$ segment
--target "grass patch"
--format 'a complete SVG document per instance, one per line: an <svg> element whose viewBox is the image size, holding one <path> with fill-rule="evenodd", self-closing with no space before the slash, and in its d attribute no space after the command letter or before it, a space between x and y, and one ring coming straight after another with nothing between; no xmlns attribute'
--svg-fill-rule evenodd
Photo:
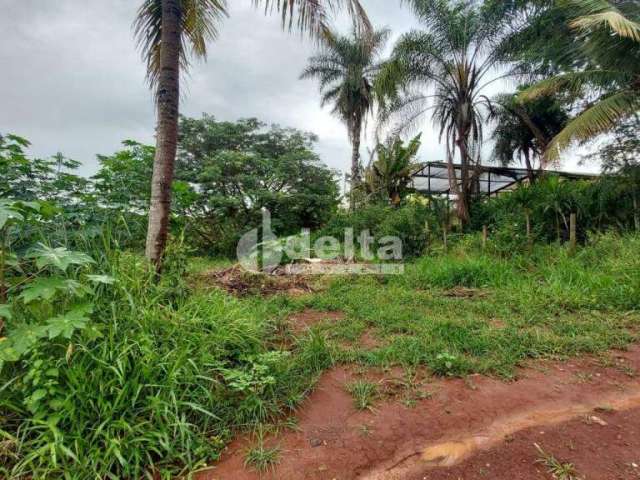
<svg viewBox="0 0 640 480"><path fill-rule="evenodd" d="M359 410L371 410L376 400L379 396L379 390L377 385L371 382L362 380L358 380L347 385L347 391L351 394L355 408Z"/></svg>
<svg viewBox="0 0 640 480"><path fill-rule="evenodd" d="M441 376L464 376L472 372L511 377L526 358L559 358L625 347L640 337L640 235L598 237L571 257L560 246L536 246L530 254L503 259L471 250L408 263L406 275L385 277L363 276L322 279L324 287L319 293L292 298L285 295L233 297L216 288L202 288L184 281L186 271L167 270L159 283L137 255L120 254L102 260L98 270L115 278L114 285L101 287L91 318L91 328L55 342L42 339L30 357L5 365L0 374L0 433L6 454L0 467L1 478L141 478L154 474L165 480L216 460L228 441L239 432L289 417L310 392L320 375L338 362L355 362L360 368L402 366L411 371L421 368ZM345 312L344 321L319 323L301 335L291 335L286 318L305 309ZM380 394L377 384L361 381L348 386L357 409L370 409ZM273 465L278 452L261 444L248 457L254 468ZM365 331L375 331L382 344L376 349L361 348L357 343ZM451 295L451 289L481 289L483 295ZM196 260L189 270L192 274L211 267L206 261ZM413 391L405 397L410 407L423 397ZM31 379L43 379L47 389L40 388Z"/></svg>
<svg viewBox="0 0 640 480"><path fill-rule="evenodd" d="M579 480L580 478L573 464L569 463L562 463L552 455L544 451L538 444L534 444L535 447L538 453L537 463L544 465L555 480Z"/></svg>
<svg viewBox="0 0 640 480"><path fill-rule="evenodd" d="M257 439L256 445L248 449L245 453L245 467L250 467L261 473L266 472L267 470L275 468L280 458L280 447L276 446L270 448L265 445L263 428L260 426L257 431L256 435Z"/></svg>

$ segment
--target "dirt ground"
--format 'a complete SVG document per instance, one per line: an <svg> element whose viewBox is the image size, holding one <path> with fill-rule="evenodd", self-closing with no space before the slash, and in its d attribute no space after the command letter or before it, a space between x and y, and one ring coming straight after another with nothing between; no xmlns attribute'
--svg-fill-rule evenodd
<svg viewBox="0 0 640 480"><path fill-rule="evenodd" d="M517 381L507 382L482 376L472 376L466 379L433 379L426 376L408 383L401 371L366 372L354 367L338 367L326 373L315 390L298 411L298 428L286 430L267 440L267 445L280 448L279 462L273 470L260 474L244 466L244 455L253 443L251 436L239 438L229 446L220 462L212 469L198 475L199 480L307 479L312 480L393 480L554 479L549 467L539 461L541 456L534 443L560 463L571 463L573 476L557 477L562 480L574 478L600 480L640 479L640 380L635 373L640 371L640 345L625 352L611 352L607 357L586 357L565 362L536 361L519 371ZM357 411L345 385L360 377L382 384L384 394L371 410Z"/></svg>

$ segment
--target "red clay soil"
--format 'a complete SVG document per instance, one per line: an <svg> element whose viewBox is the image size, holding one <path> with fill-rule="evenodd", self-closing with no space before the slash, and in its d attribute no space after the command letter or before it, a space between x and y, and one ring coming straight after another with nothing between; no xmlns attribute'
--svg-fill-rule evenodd
<svg viewBox="0 0 640 480"><path fill-rule="evenodd" d="M612 352L609 362L589 357L563 362L537 362L519 372L518 380L510 383L482 376L473 376L466 379L436 380L418 387L428 394L411 408L396 398L384 398L370 411L356 411L344 386L359 375L354 368L340 367L327 372L299 411L299 429L268 440L266 444L280 446L280 460L274 470L261 475L244 467L244 453L252 445L250 437L240 438L230 445L219 463L213 469L198 475L198 480L252 480L257 479L308 480L394 480L553 479L546 466L537 461L540 455L534 446L535 442L560 461L574 464L578 477L589 480L640 479L640 380L633 373L640 370L640 345L625 352Z"/></svg>
<svg viewBox="0 0 640 480"><path fill-rule="evenodd" d="M288 320L291 330L296 334L301 334L316 324L326 321L336 322L345 318L344 313L337 311L332 312L322 311L318 311L310 309L307 309L299 313L292 315Z"/></svg>

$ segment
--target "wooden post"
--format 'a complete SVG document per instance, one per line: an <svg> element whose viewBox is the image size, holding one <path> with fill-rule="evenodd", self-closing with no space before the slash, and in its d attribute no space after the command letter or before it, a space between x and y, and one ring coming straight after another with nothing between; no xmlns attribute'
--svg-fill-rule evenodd
<svg viewBox="0 0 640 480"><path fill-rule="evenodd" d="M486 250L487 243L488 237L488 227L485 225L483 225L482 230L482 247L483 251Z"/></svg>
<svg viewBox="0 0 640 480"><path fill-rule="evenodd" d="M577 244L576 230L577 218L576 213L570 213L570 245L569 249L571 254L575 253Z"/></svg>
<svg viewBox="0 0 640 480"><path fill-rule="evenodd" d="M448 251L448 231L447 233L448 228L446 224L443 224L443 237L444 253L446 254Z"/></svg>
<svg viewBox="0 0 640 480"><path fill-rule="evenodd" d="M431 237L430 226L428 221L425 221L425 230L426 242L427 248L429 248L431 243Z"/></svg>
<svg viewBox="0 0 640 480"><path fill-rule="evenodd" d="M527 210L525 213L526 227L527 244L530 251L531 250L533 245L533 241L531 225L531 218L530 214Z"/></svg>

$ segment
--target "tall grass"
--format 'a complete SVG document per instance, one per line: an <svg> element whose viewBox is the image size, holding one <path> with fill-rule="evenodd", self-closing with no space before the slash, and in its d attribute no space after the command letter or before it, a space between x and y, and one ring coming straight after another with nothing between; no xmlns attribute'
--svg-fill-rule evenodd
<svg viewBox="0 0 640 480"><path fill-rule="evenodd" d="M0 402L0 433L2 437L0 478L59 478L78 479L169 478L191 471L216 458L234 431L275 418L301 401L319 371L331 365L327 350L313 340L292 346L291 351L268 350L268 346L277 329L272 307L254 302L241 302L219 291L188 293L179 272L167 271L159 284L142 258L129 254L114 254L102 267L117 279L113 288L104 290L97 300L93 317L97 333L82 335L63 343L44 342L32 357L2 370ZM36 359L60 373L37 412L30 411L25 404L25 377Z"/></svg>

